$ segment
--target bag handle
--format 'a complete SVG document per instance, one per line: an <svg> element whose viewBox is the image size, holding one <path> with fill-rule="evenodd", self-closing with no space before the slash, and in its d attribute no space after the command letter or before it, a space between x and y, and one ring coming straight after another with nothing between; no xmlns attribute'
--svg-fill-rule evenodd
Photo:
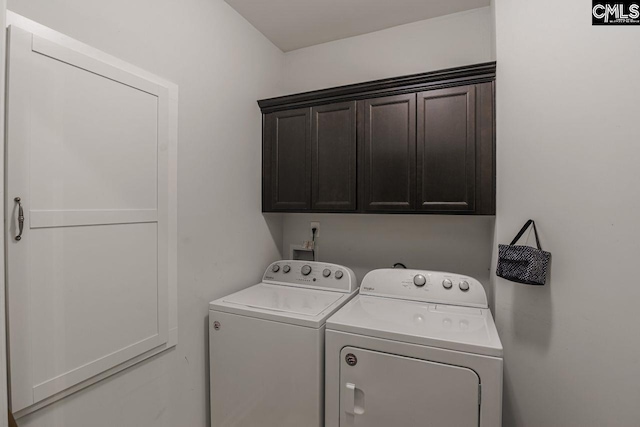
<svg viewBox="0 0 640 427"><path fill-rule="evenodd" d="M522 236L529 226L533 225L533 228L535 236L537 247L540 250L542 250L539 239L535 223L532 219L529 219L522 228L510 244L510 245L514 245Z"/></svg>

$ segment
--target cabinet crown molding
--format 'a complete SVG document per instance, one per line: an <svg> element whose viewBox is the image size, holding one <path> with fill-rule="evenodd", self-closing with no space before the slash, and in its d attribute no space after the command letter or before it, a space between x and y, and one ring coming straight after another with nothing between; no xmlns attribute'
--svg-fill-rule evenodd
<svg viewBox="0 0 640 427"><path fill-rule="evenodd" d="M348 100L356 100L382 96L395 95L433 89L494 81L496 76L496 61L488 62L410 75L395 77L319 90L259 100L258 103L263 113L325 104Z"/></svg>

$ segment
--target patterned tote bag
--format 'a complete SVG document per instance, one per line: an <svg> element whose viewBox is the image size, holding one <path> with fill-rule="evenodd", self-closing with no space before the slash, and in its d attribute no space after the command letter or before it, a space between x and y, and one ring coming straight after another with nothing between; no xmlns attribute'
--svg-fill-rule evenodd
<svg viewBox="0 0 640 427"><path fill-rule="evenodd" d="M497 268L496 274L500 277L519 283L534 285L544 285L546 281L548 265L551 257L550 253L542 250L534 220L528 220L520 231L509 245L499 245L499 250ZM516 245L516 243L530 226L533 226L537 248L520 245Z"/></svg>

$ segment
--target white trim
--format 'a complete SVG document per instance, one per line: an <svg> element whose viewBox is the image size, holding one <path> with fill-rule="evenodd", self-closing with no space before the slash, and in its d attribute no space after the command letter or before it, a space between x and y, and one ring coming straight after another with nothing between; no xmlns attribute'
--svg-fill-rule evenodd
<svg viewBox="0 0 640 427"><path fill-rule="evenodd" d="M168 342L164 345L149 351L125 362L81 383L75 385L59 393L45 399L21 411L16 412L13 416L17 419L34 412L55 402L61 399L77 392L87 387L126 369L138 363L163 352L177 345L178 330L177 327L168 331ZM0 426L1 427L6 427L6 424Z"/></svg>
<svg viewBox="0 0 640 427"><path fill-rule="evenodd" d="M7 377L6 318L6 302L5 298L6 294L5 283L5 264L4 227L0 227L3 244L0 247L0 427L8 427L8 388ZM0 31L0 135L3 135L0 151L0 200L4 200L5 187L4 184L4 160L5 146L4 142L5 128L5 95L6 31ZM0 0L0 19L3 24L7 21L5 19L6 7L6 0ZM0 209L0 219L2 224L4 224L4 209Z"/></svg>
<svg viewBox="0 0 640 427"><path fill-rule="evenodd" d="M155 209L139 209L137 210L68 210L64 211L46 210L30 210L29 215L30 221L29 225L31 229L37 228L58 227L65 227L87 225L121 224L130 223L141 223L158 222L158 211Z"/></svg>
<svg viewBox="0 0 640 427"><path fill-rule="evenodd" d="M6 26L13 25L31 33L41 38L44 38L52 42L78 52L102 62L106 62L115 67L155 83L160 86L168 89L170 99L177 101L178 91L178 86L149 72L83 43L51 29L11 11L7 9L6 18Z"/></svg>
<svg viewBox="0 0 640 427"><path fill-rule="evenodd" d="M157 84L152 83L148 79L140 78L128 72L123 72L121 68L114 66L102 61L82 55L77 55L76 51L64 47L41 37L34 36L32 43L32 51L51 58L96 74L145 92L153 95L158 96L160 89Z"/></svg>

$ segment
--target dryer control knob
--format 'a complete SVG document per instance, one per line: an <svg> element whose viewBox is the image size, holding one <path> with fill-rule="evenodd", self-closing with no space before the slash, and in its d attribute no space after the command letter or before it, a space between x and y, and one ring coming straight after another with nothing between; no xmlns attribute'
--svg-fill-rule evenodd
<svg viewBox="0 0 640 427"><path fill-rule="evenodd" d="M452 281L450 279L447 279L443 280L442 284L445 289L451 289L453 285Z"/></svg>
<svg viewBox="0 0 640 427"><path fill-rule="evenodd" d="M330 276L331 274L331 270L327 269L324 269L323 272L323 277L325 277L325 278Z"/></svg>
<svg viewBox="0 0 640 427"><path fill-rule="evenodd" d="M470 287L468 282L466 281L462 281L459 283L459 287L461 291L466 292L468 291Z"/></svg>
<svg viewBox="0 0 640 427"><path fill-rule="evenodd" d="M289 273L291 269L292 268L288 265L285 265L283 268L283 272L285 273Z"/></svg>
<svg viewBox="0 0 640 427"><path fill-rule="evenodd" d="M273 264L272 271L273 272L275 273L278 272L280 269L279 265L275 264L274 266Z"/></svg>
<svg viewBox="0 0 640 427"><path fill-rule="evenodd" d="M309 265L304 265L301 270L301 273L305 276L309 275L311 273L312 269Z"/></svg>
<svg viewBox="0 0 640 427"><path fill-rule="evenodd" d="M413 281L414 285L420 287L424 286L426 283L426 279L424 275L419 274L415 276L414 275Z"/></svg>
<svg viewBox="0 0 640 427"><path fill-rule="evenodd" d="M335 275L335 278L339 280L340 279L343 277L343 272L339 270L337 272L336 270L334 277Z"/></svg>

